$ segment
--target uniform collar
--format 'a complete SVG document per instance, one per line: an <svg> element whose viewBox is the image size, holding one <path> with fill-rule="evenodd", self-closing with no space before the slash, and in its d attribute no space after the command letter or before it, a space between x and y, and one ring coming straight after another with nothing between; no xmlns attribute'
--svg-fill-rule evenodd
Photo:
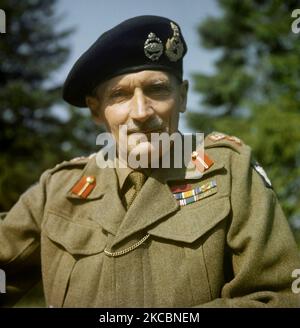
<svg viewBox="0 0 300 328"><path fill-rule="evenodd" d="M114 159L114 165L117 169L105 168L99 168L97 164L97 155L89 160L82 172L81 176L76 180L79 181L83 177L92 176L96 178L96 183L95 187L85 199L90 200L99 198L108 190L110 185L116 180L117 185L121 190L124 185L126 179L133 169L129 167L119 167L118 162L118 158ZM183 166L177 169L171 161L171 167L169 168L148 169L143 172L148 176L152 176L156 179L158 179L165 183L169 181L193 179L200 179L204 176L216 170L218 170L224 167L224 163L214 158L209 153L209 156L213 162L213 165L203 172L200 172L190 159L187 165L185 165L183 159L182 161ZM67 193L67 198L81 198L81 197L71 192L72 186L71 184ZM205 138L205 153L207 154L206 148L210 148L210 142ZM113 174L117 179L111 180L107 178ZM173 157L173 153L171 153L171 160ZM77 182L74 180L73 185ZM109 171L114 171L113 173Z"/></svg>
<svg viewBox="0 0 300 328"><path fill-rule="evenodd" d="M120 190L122 190L122 189L127 178L129 174L134 170L129 167L123 168L122 168L117 165L115 169L118 180ZM118 164L118 160L116 160L116 163Z"/></svg>
<svg viewBox="0 0 300 328"><path fill-rule="evenodd" d="M198 180L209 174L214 171L224 168L224 162L218 160L212 156L207 148L208 141L206 137L202 144L197 145L195 142L192 151L197 151L201 153L200 149L203 147L205 156L208 156L213 163L209 168L204 170L201 173L195 165L191 158L191 154L187 154L187 165L182 158L182 167L178 168L171 163L171 167L167 169L160 169L153 173L163 181L166 182L180 180ZM173 153L170 157L173 158Z"/></svg>
<svg viewBox="0 0 300 328"><path fill-rule="evenodd" d="M118 180L115 169L109 167L101 168L97 165L97 155L88 161L88 162L81 173L74 181L70 181L70 185L66 185L66 195L67 199L77 205L82 204L89 203L89 209L86 214L89 218L98 223L106 230L113 234L116 234L118 228L126 213L119 196L118 189ZM85 199L72 192L74 185L83 178L89 176L93 176L96 182L95 186Z"/></svg>
<svg viewBox="0 0 300 328"><path fill-rule="evenodd" d="M109 183L107 179L107 173L106 169L100 169L97 164L96 156L95 156L89 160L80 175L76 177L76 180L70 181L70 185L66 185L67 191L67 198L72 199L92 200L101 198L106 191ZM84 199L79 195L73 191L74 186L79 183L82 179L87 177L91 177L95 178L95 186Z"/></svg>
<svg viewBox="0 0 300 328"><path fill-rule="evenodd" d="M130 166L124 167L120 167L118 158L116 158L115 161L115 170L118 180L118 184L121 191L127 178L130 173L134 171L135 170L129 167ZM148 177L151 175L152 171L151 169L143 169L142 172Z"/></svg>
<svg viewBox="0 0 300 328"><path fill-rule="evenodd" d="M179 209L179 207L168 185L168 181L183 181L187 179L201 179L206 175L225 166L222 162L215 162L210 168L203 172L199 172L195 166L177 168L173 167L169 168L153 169L144 186L127 212L125 210L120 199L118 191L119 189L119 176L123 185L131 169L120 172L112 168L99 168L97 164L97 155L88 161L80 176L76 176L76 181L71 181L69 186L66 186L67 190L67 199L74 200L84 203L90 200L89 214L90 218L100 223L103 228L116 236L111 246L114 246L134 233L145 229L156 222L163 219ZM88 176L94 176L96 180L96 184L94 188L85 199L71 192L74 183L82 178ZM155 209L152 204L156 204Z"/></svg>

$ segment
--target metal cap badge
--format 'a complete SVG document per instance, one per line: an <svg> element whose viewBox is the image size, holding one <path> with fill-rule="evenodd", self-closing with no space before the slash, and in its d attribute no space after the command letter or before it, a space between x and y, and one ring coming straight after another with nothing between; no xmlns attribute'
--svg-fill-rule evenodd
<svg viewBox="0 0 300 328"><path fill-rule="evenodd" d="M155 61L159 59L163 52L163 48L162 41L157 37L155 33L151 32L148 36L147 40L145 42L144 47L144 51L146 56L153 61Z"/></svg>
<svg viewBox="0 0 300 328"><path fill-rule="evenodd" d="M83 107L87 107L86 96L93 94L93 90L102 83L116 76L146 70L155 70L166 71L174 75L181 82L183 78L183 58L187 51L187 47L179 25L169 18L152 15L143 15L128 19L115 26L109 30L104 32L78 59L74 64L67 77L63 87L63 99L74 106Z"/></svg>
<svg viewBox="0 0 300 328"><path fill-rule="evenodd" d="M175 62L182 58L184 51L184 46L181 39L179 28L175 23L171 22L170 23L173 33L172 37L167 40L165 47L165 53L170 61ZM150 32L144 44L144 51L146 56L153 61L157 61L163 53L163 46L162 42L158 36L154 32Z"/></svg>
<svg viewBox="0 0 300 328"><path fill-rule="evenodd" d="M165 52L170 61L176 62L178 60L182 57L184 51L184 47L180 37L180 34L178 26L172 22L170 22L172 30L173 30L173 36L167 40L166 46L166 50Z"/></svg>

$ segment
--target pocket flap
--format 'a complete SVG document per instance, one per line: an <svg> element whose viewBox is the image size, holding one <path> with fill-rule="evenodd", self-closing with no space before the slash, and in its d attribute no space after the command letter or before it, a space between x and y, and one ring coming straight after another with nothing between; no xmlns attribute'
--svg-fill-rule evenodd
<svg viewBox="0 0 300 328"><path fill-rule="evenodd" d="M105 247L106 243L106 237L102 231L100 227L94 227L77 223L67 219L57 214L49 213L47 218L43 226L44 230L47 236L53 241L59 244L71 254L82 254L89 255L99 253L103 251Z"/></svg>
<svg viewBox="0 0 300 328"><path fill-rule="evenodd" d="M189 208L188 206L182 208L177 214L147 231L149 234L155 236L177 241L192 243L198 239L224 219L227 217L230 211L230 203L228 197L223 197L207 203L198 207Z"/></svg>

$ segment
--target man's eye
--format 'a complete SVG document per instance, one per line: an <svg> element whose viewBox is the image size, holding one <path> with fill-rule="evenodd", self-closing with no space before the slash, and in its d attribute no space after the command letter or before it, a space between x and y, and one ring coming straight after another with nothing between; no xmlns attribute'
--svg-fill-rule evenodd
<svg viewBox="0 0 300 328"><path fill-rule="evenodd" d="M110 96L110 99L117 100L118 100L128 97L128 93L125 91L121 90L117 90L117 91L112 92Z"/></svg>
<svg viewBox="0 0 300 328"><path fill-rule="evenodd" d="M152 85L154 86L149 86L146 90L147 93L151 95L162 96L167 96L169 95L171 91L169 87L164 85Z"/></svg>
<svg viewBox="0 0 300 328"><path fill-rule="evenodd" d="M111 96L112 98L117 97L124 96L125 93L122 91L116 91L112 93Z"/></svg>

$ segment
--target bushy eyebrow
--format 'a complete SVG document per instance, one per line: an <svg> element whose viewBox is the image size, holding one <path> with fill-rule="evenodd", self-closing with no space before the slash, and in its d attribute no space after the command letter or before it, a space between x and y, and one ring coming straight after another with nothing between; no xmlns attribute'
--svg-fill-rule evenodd
<svg viewBox="0 0 300 328"><path fill-rule="evenodd" d="M175 87L172 80L167 78L159 77L154 77L145 80L141 82L141 87L147 89L153 87L151 86L156 86L171 90ZM125 91L125 92L129 91L131 87L126 84L122 84L122 82L104 91L103 96L109 97L115 93L121 91L121 92Z"/></svg>
<svg viewBox="0 0 300 328"><path fill-rule="evenodd" d="M170 84L170 81L166 79L156 78L152 79L150 79L146 81L146 83L150 83L154 84L159 83L163 83Z"/></svg>
<svg viewBox="0 0 300 328"><path fill-rule="evenodd" d="M150 79L142 82L142 86L145 87L153 85L159 85L166 86L170 87L172 82L166 79L162 79L158 78L159 79L154 78L156 79ZM129 86L120 84L113 87L109 90L110 93L113 92L125 89L129 88L127 87Z"/></svg>
<svg viewBox="0 0 300 328"><path fill-rule="evenodd" d="M145 81L144 85L147 86L155 85L159 85L164 86L171 87L172 85L171 81L170 81L166 79L152 79Z"/></svg>
<svg viewBox="0 0 300 328"><path fill-rule="evenodd" d="M109 93L125 89L127 87L122 85L121 85L117 85L109 89L108 90Z"/></svg>

